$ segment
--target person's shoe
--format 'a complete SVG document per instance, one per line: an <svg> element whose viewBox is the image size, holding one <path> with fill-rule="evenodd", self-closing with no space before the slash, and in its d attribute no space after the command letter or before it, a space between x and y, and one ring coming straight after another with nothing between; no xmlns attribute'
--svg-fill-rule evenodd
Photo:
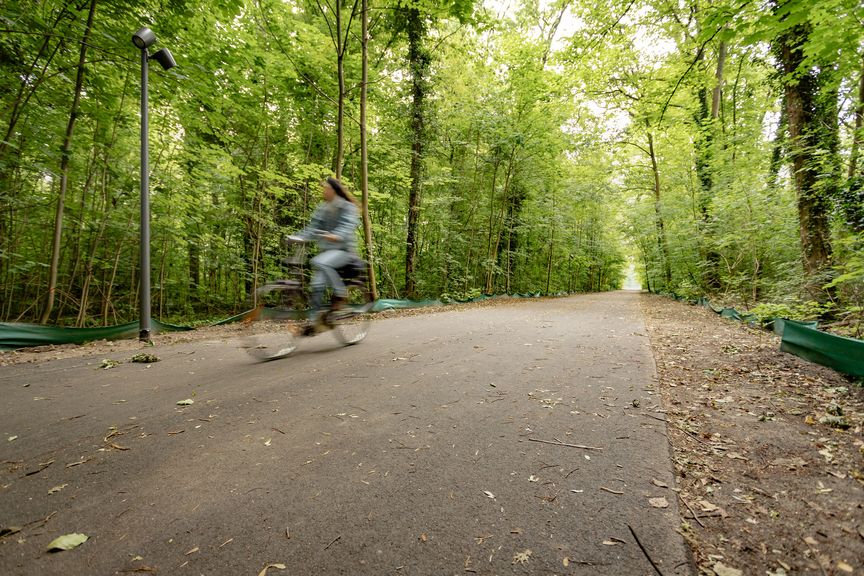
<svg viewBox="0 0 864 576"><path fill-rule="evenodd" d="M304 336L314 336L317 332L317 322L309 322L303 327L302 334Z"/></svg>

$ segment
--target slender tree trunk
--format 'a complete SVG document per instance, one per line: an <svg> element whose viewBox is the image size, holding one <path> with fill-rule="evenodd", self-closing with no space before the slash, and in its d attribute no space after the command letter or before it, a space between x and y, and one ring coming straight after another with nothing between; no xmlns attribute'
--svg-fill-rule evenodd
<svg viewBox="0 0 864 576"><path fill-rule="evenodd" d="M334 162L334 171L337 179L341 179L342 175L342 167L344 159L344 120L345 98L346 91L345 86L344 61L345 52L343 47L342 32L342 19L341 0L335 0L336 39L338 90L337 133L337 143L336 156Z"/></svg>
<svg viewBox="0 0 864 576"><path fill-rule="evenodd" d="M855 127L853 135L846 183L840 202L846 221L856 233L860 234L864 233L864 177L858 169L860 150L864 129L864 69L862 69L859 85L858 103L855 110Z"/></svg>
<svg viewBox="0 0 864 576"><path fill-rule="evenodd" d="M52 312L55 298L61 246L65 197L67 189L69 168L71 152L71 143L76 119L79 113L80 97L82 92L87 50L96 8L97 0L91 0L88 18L80 48L75 87L75 92L62 148L60 188L57 202L48 288L46 303L40 318L40 323L46 324Z"/></svg>
<svg viewBox="0 0 864 576"><path fill-rule="evenodd" d="M108 320L109 310L114 307L111 299L115 280L117 276L123 245L123 240L117 241L110 279L107 283L107 288L104 295L102 310L102 315L103 325L108 325ZM131 217L129 223L131 226ZM115 313L115 321L116 319L116 311Z"/></svg>
<svg viewBox="0 0 864 576"><path fill-rule="evenodd" d="M718 53L718 59L715 77L715 86L712 92L712 101L711 116L712 120L718 119L720 115L722 96L722 91L724 80L724 69L727 52L727 46L725 41L720 43Z"/></svg>
<svg viewBox="0 0 864 576"><path fill-rule="evenodd" d="M781 99L780 117L777 129L772 146L772 153L769 168L769 182L772 188L776 188L779 184L778 180L780 169L783 163L783 150L786 143L786 135L788 128L788 113L786 103L785 92Z"/></svg>
<svg viewBox="0 0 864 576"><path fill-rule="evenodd" d="M549 253L547 262L546 279L546 287L545 292L548 296L550 290L551 276L553 258L554 248L555 226L555 194L553 189L551 198L552 202L551 226L549 242Z"/></svg>
<svg viewBox="0 0 864 576"><path fill-rule="evenodd" d="M864 127L864 69L862 69L859 80L859 84L858 103L855 109L855 125L850 154L850 158L847 175L848 179L853 179L857 173L857 167L860 147L862 139L862 127Z"/></svg>
<svg viewBox="0 0 864 576"><path fill-rule="evenodd" d="M378 300L378 292L374 261L374 248L371 222L369 210L368 161L367 134L367 98L368 76L368 0L362 0L361 42L362 54L362 68L360 110L361 181L362 217L366 256L368 271L369 289L373 300Z"/></svg>
<svg viewBox="0 0 864 576"><path fill-rule="evenodd" d="M426 91L426 80L430 63L430 56L423 46L425 35L425 27L420 11L415 8L409 8L408 14L409 65L411 70L412 80L411 124L412 140L412 149L408 206L408 216L406 240L405 297L414 297L416 290L415 268L417 255L417 238L421 199L422 167L424 148L424 136L425 120L424 103Z"/></svg>
<svg viewBox="0 0 864 576"><path fill-rule="evenodd" d="M712 223L711 206L713 198L715 176L714 171L714 160L722 98L723 75L727 49L725 42L721 42L718 51L718 57L715 75L715 85L711 94L711 106L708 110L708 92L705 86L698 91L700 102L698 120L700 135L697 141L697 152L696 169L701 188L699 199L700 220L698 225L700 233L699 245L704 268L701 282L708 290L715 291L720 288L720 279L719 272L720 256L712 245Z"/></svg>
<svg viewBox="0 0 864 576"><path fill-rule="evenodd" d="M665 233L665 227L661 207L661 188L659 170L654 147L653 134L649 131L647 136L649 145L649 152L654 180L655 218L655 224L657 229L658 241L661 256L665 282L665 288L670 289L672 282L672 276L668 245Z"/></svg>

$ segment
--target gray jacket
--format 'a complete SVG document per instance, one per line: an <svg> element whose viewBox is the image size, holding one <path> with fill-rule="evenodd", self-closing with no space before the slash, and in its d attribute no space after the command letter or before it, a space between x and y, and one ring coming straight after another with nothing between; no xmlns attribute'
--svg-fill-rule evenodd
<svg viewBox="0 0 864 576"><path fill-rule="evenodd" d="M353 203L337 196L330 202L325 202L319 205L313 214L309 225L296 235L308 240L317 240L320 251L333 250L342 250L356 254L356 230L359 224L358 209ZM331 241L320 237L321 232L335 235L340 237L340 241Z"/></svg>

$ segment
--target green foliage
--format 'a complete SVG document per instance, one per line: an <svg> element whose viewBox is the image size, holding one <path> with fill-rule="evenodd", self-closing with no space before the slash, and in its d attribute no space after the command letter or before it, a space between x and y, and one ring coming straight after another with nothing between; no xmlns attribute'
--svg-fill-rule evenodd
<svg viewBox="0 0 864 576"><path fill-rule="evenodd" d="M858 233L860 167L853 165L845 185L840 174L854 158L856 88L861 72L862 6L853 0L778 0L769 6L726 1L685 5L650 0L593 2L518 2L506 15L477 0L371 2L369 107L369 204L382 297L402 296L412 148L411 85L404 25L413 13L423 22L422 48L429 56L416 272L417 296L461 299L485 293L572 292L619 288L627 261L634 258L646 288L695 296L712 293L747 303L808 301L802 269L801 229L791 161L793 149L781 117L784 90L829 68L834 75L818 87L826 132L817 134L818 188L828 198L834 271L828 290L838 307L864 305L864 262ZM320 199L318 181L331 172L336 151L337 60L330 29L317 4L303 0L124 2L99 4L72 148L55 322L83 325L119 323L137 317L138 251L138 52L127 39L142 22L148 22L180 65L167 73L153 66L150 73L153 313L181 324L191 318L217 318L247 307L255 286L278 275L279 237L303 226ZM61 1L12 2L0 6L5 32L0 42L0 319L36 319L45 293L62 142L72 99L79 44L86 12ZM359 184L359 41L355 27L347 34L344 181ZM792 30L804 30L800 70L778 75L770 46ZM726 57L716 118L710 114L722 42ZM798 317L825 312L799 305L786 311Z"/></svg>

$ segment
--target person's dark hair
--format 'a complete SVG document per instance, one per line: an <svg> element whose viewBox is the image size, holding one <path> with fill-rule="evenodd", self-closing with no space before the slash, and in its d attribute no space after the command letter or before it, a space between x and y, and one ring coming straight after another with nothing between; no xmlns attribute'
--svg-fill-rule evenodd
<svg viewBox="0 0 864 576"><path fill-rule="evenodd" d="M352 195L351 195L340 181L333 177L329 177L325 180L332 188L337 195L346 200L356 205L356 201Z"/></svg>

